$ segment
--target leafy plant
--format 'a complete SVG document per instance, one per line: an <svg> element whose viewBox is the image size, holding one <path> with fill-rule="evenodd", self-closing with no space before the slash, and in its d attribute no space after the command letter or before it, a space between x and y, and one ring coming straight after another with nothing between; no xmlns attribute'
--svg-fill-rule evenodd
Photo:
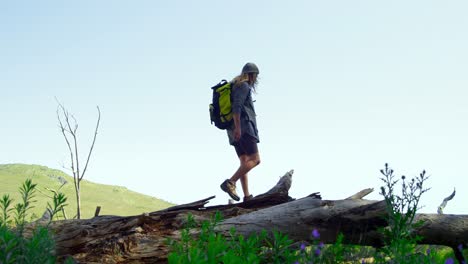
<svg viewBox="0 0 468 264"><path fill-rule="evenodd" d="M54 241L47 226L41 226L32 231L32 235L26 237L25 230L26 221L29 212L33 207L36 188L37 185L32 183L31 179L27 179L22 185L19 190L21 197L21 202L12 207L13 201L8 195L4 195L0 201L0 206L2 215L0 223L0 263L4 264L17 263L21 264L36 263L56 263L56 258L53 253L55 246ZM63 208L67 199L63 193L57 193L53 200L52 204L48 204L48 210L51 216L48 225L52 220L57 212ZM12 226L13 221L10 220L12 212L14 215L14 222L15 226Z"/></svg>
<svg viewBox="0 0 468 264"><path fill-rule="evenodd" d="M52 203L51 205L48 201L47 204L47 210L50 216L50 218L49 225L55 216L59 217L58 216L59 212L64 212L64 207L67 206L66 201L67 203L67 198L64 194L59 192L55 192L53 197L52 199ZM62 215L63 218L65 218L65 215Z"/></svg>
<svg viewBox="0 0 468 264"><path fill-rule="evenodd" d="M1 197L0 202L1 215L0 222L0 227L5 227L11 225L10 214L13 210L13 208L10 208L11 204L12 204L12 200L9 195L6 194Z"/></svg>
<svg viewBox="0 0 468 264"><path fill-rule="evenodd" d="M421 196L430 189L424 188L424 183L428 178L425 171L408 181L406 180L406 176L401 176L401 191L398 195L396 190L396 186L399 181L394 175L394 171L385 164L385 169L380 171L383 176L381 179L386 185L382 186L380 194L383 195L387 206L388 218L389 227L383 230L386 247L384 247L384 252L386 256L390 257L397 263L407 262L417 257L414 253L416 245L422 238L413 234L414 229L421 226L423 222L414 222L419 203Z"/></svg>
<svg viewBox="0 0 468 264"><path fill-rule="evenodd" d="M216 213L214 217L209 221L204 221L200 225L196 223L191 215L188 216L187 224L181 234L181 238L179 241L169 240L171 251L168 258L169 263L276 263L280 264L285 263L337 263L336 260L340 259L344 260L345 253L350 246L343 245L344 236L340 235L336 243L332 245L325 245L319 241L320 235L317 230L314 230L311 235L314 242L312 246L307 246L303 243L299 251L295 247L292 240L280 232L273 230L270 234L265 230L258 234L253 234L248 237L239 234L233 229L230 230L228 238L226 238L221 234L216 233L214 228L222 219L220 213ZM198 234L191 229L198 226L200 226L200 230Z"/></svg>
<svg viewBox="0 0 468 264"><path fill-rule="evenodd" d="M20 236L22 236L22 234L27 214L30 209L34 208L33 204L37 200L33 200L35 196L36 189L35 189L37 185L32 183L31 179L27 179L22 185L19 190L21 195L22 203L17 203L14 207L14 211L15 215L14 219L15 221L16 227Z"/></svg>
<svg viewBox="0 0 468 264"><path fill-rule="evenodd" d="M273 232L274 240L269 240L266 231L259 234L247 237L237 234L235 230L231 228L228 239L222 235L215 232L214 228L222 219L221 213L217 212L210 221L203 221L200 225L194 222L192 215L189 215L186 226L182 232L180 241L169 240L171 251L168 257L169 263L233 263L289 263L294 256L292 250L287 247L292 243L287 237L278 232ZM198 233L193 233L192 228L199 226L200 230Z"/></svg>
<svg viewBox="0 0 468 264"><path fill-rule="evenodd" d="M270 254L265 254L264 260L268 263L274 263L278 264L283 263L293 263L291 262L297 259L297 258L293 251L291 247L292 241L285 235L275 230L273 233L273 240L264 239L269 249L266 251Z"/></svg>

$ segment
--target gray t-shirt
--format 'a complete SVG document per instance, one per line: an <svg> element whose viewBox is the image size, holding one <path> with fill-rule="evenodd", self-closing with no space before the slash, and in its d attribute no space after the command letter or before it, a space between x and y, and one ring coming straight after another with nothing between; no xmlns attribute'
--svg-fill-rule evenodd
<svg viewBox="0 0 468 264"><path fill-rule="evenodd" d="M240 113L241 132L241 136L247 134L255 139L258 144L259 140L257 125L256 120L256 115L252 99L252 87L246 82L241 82L233 86L231 94L232 104L232 110L233 114ZM229 142L232 146L235 142L234 137L234 123L227 131Z"/></svg>

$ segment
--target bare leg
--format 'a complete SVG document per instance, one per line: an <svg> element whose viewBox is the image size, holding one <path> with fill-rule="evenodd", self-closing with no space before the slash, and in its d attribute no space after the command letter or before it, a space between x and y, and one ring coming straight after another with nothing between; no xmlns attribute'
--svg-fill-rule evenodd
<svg viewBox="0 0 468 264"><path fill-rule="evenodd" d="M259 153L254 153L256 154L248 155L243 155L239 157L240 161L240 166L238 169L230 179L230 181L235 183L236 181L240 179L241 180L242 188L244 193L244 197L250 195L248 188L248 172L255 167L260 163L260 160Z"/></svg>
<svg viewBox="0 0 468 264"><path fill-rule="evenodd" d="M248 185L248 174L243 175L240 179L242 188L244 195L244 197L246 197L250 195Z"/></svg>

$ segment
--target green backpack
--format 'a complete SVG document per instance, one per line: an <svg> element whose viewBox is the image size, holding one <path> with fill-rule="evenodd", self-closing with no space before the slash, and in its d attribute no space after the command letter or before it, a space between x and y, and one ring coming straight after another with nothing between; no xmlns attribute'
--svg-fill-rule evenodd
<svg viewBox="0 0 468 264"><path fill-rule="evenodd" d="M221 82L211 88L213 92L212 102L209 106L211 124L213 124L220 129L226 129L231 126L233 121L233 117L231 107L231 83L223 79Z"/></svg>

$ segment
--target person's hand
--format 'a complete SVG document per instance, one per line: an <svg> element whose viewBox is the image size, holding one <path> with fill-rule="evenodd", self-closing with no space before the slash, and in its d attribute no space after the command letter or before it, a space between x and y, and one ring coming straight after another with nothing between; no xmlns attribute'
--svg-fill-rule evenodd
<svg viewBox="0 0 468 264"><path fill-rule="evenodd" d="M241 131L240 127L235 127L234 132L234 137L235 141L239 141L241 137Z"/></svg>

